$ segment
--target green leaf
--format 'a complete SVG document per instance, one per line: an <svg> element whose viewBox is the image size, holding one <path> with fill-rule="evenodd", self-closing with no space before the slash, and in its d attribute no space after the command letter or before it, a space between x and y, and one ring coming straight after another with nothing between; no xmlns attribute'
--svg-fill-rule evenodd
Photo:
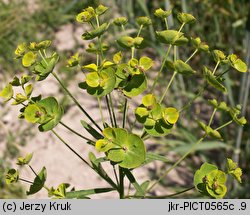
<svg viewBox="0 0 250 215"><path fill-rule="evenodd" d="M240 59L234 54L232 54L228 56L228 58L230 62L232 67L236 69L237 71L242 72L247 72L247 65Z"/></svg>
<svg viewBox="0 0 250 215"><path fill-rule="evenodd" d="M95 143L95 147L97 151L102 152L106 152L115 147L115 146L116 145L107 139L100 139ZM119 159L118 161L120 161Z"/></svg>
<svg viewBox="0 0 250 215"><path fill-rule="evenodd" d="M88 86L95 88L99 86L99 76L97 72L91 72L92 73L88 73L86 76L86 82Z"/></svg>
<svg viewBox="0 0 250 215"><path fill-rule="evenodd" d="M191 67L191 66L181 60L178 60L174 62L174 67L176 71L177 72L184 75L191 75L196 73Z"/></svg>
<svg viewBox="0 0 250 215"><path fill-rule="evenodd" d="M87 92L91 95L97 97L102 97L108 94L113 91L114 88L116 83L116 78L114 69L110 67L102 69L99 73L92 74L93 76L93 81L88 75L86 79L86 84L84 84L80 85L85 89L87 89ZM97 76L100 77L96 80L95 78L97 78ZM99 85L96 84L98 83ZM88 79L88 83L87 81Z"/></svg>
<svg viewBox="0 0 250 215"><path fill-rule="evenodd" d="M226 56L225 55L222 51L218 50L213 50L212 53L212 55L216 63L217 62L222 61L226 59Z"/></svg>
<svg viewBox="0 0 250 215"><path fill-rule="evenodd" d="M98 70L98 68L96 64L92 63L87 65L82 66L83 69L85 69L90 72L97 72Z"/></svg>
<svg viewBox="0 0 250 215"><path fill-rule="evenodd" d="M164 120L168 123L173 124L175 124L177 121L179 117L179 113L177 109L170 107L168 108L164 108L162 111Z"/></svg>
<svg viewBox="0 0 250 215"><path fill-rule="evenodd" d="M24 157L18 157L18 160L17 165L23 166L29 164L33 156L33 153L29 153L31 154L28 154Z"/></svg>
<svg viewBox="0 0 250 215"><path fill-rule="evenodd" d="M128 49L134 46L134 42L135 42L134 38L133 38L129 36L124 36L120 37L117 41L117 42L122 48L126 48Z"/></svg>
<svg viewBox="0 0 250 215"><path fill-rule="evenodd" d="M9 83L13 86L20 86L21 84L19 78L16 76L14 76L13 80Z"/></svg>
<svg viewBox="0 0 250 215"><path fill-rule="evenodd" d="M13 98L14 91L13 93L13 88L11 84L8 84L0 93L0 97L4 98L4 102L6 102L10 100L11 100L12 96Z"/></svg>
<svg viewBox="0 0 250 215"><path fill-rule="evenodd" d="M150 184L150 181L148 180L144 182L140 185L140 189L141 188L139 192L137 190L136 193L135 192L134 196L140 196L141 191L143 191L143 194L144 196Z"/></svg>
<svg viewBox="0 0 250 215"><path fill-rule="evenodd" d="M93 19L95 15L94 10L92 7L89 7L88 10L85 10L77 15L76 17L76 21L82 23L88 22L91 21L92 17Z"/></svg>
<svg viewBox="0 0 250 215"><path fill-rule="evenodd" d="M19 58L23 56L27 50L28 50L27 45L26 43L22 43L20 44L19 44L15 51L15 54L17 58Z"/></svg>
<svg viewBox="0 0 250 215"><path fill-rule="evenodd" d="M146 42L144 38L142 37L135 37L134 40L134 47L137 49L142 49L146 47Z"/></svg>
<svg viewBox="0 0 250 215"><path fill-rule="evenodd" d="M103 136L99 133L91 126L86 122L86 121L82 120L80 121L82 125L88 132L88 133L92 135L92 137L93 137L98 140L103 138Z"/></svg>
<svg viewBox="0 0 250 215"><path fill-rule="evenodd" d="M128 81L126 85L123 89L123 93L127 96L129 97L133 97L137 96L143 92L147 89L147 79L145 75L145 74L138 74L134 75L133 75L129 81Z"/></svg>
<svg viewBox="0 0 250 215"><path fill-rule="evenodd" d="M89 160L91 161L93 169L103 178L106 179L107 182L113 187L117 187L112 180L107 174L104 170L101 164L101 162L98 158L97 160L96 157L91 151L89 154Z"/></svg>
<svg viewBox="0 0 250 215"><path fill-rule="evenodd" d="M207 67L204 67L203 70L203 74L209 85L210 85L219 90L223 92L227 92L227 90L216 78L212 73Z"/></svg>
<svg viewBox="0 0 250 215"><path fill-rule="evenodd" d="M153 65L153 60L151 58L147 57L143 56L145 57L141 57L139 60L139 66L143 69L141 70L146 71L150 69Z"/></svg>
<svg viewBox="0 0 250 215"><path fill-rule="evenodd" d="M157 103L156 100L155 96L152 94L149 94L145 95L142 99L142 103L144 106L150 108L148 109L152 109L156 104Z"/></svg>
<svg viewBox="0 0 250 215"><path fill-rule="evenodd" d="M89 195L104 193L111 192L115 190L114 188L94 188L96 189L83 190L67 192L65 198L68 199L80 199L84 198Z"/></svg>
<svg viewBox="0 0 250 215"><path fill-rule="evenodd" d="M117 128L107 128L103 130L104 138L105 139L99 140L98 140L96 144L96 148L99 150L101 147L98 146L102 146L106 149L102 150L106 152L108 157L111 161L118 162L118 165L124 168L135 168L139 166L144 162L145 158L146 151L145 146L143 142L140 137L134 134L130 133L128 133L125 129Z"/></svg>
<svg viewBox="0 0 250 215"><path fill-rule="evenodd" d="M218 131L213 129L209 126L208 126L203 123L204 122L198 121L199 126L206 132L206 134L214 138L222 140L222 136L221 135Z"/></svg>
<svg viewBox="0 0 250 215"><path fill-rule="evenodd" d="M24 117L28 122L32 123L36 123L43 122L45 117L45 110L44 110L36 104L30 104L25 108L24 113Z"/></svg>
<svg viewBox="0 0 250 215"><path fill-rule="evenodd" d="M13 169L9 169L11 170L8 170L7 175L6 173L5 180L6 184L9 184L18 182L19 178L19 174L18 170Z"/></svg>
<svg viewBox="0 0 250 215"><path fill-rule="evenodd" d="M29 67L35 63L37 58L37 55L35 54L31 51L28 52L23 56L22 61L22 65L25 67Z"/></svg>
<svg viewBox="0 0 250 215"><path fill-rule="evenodd" d="M37 46L39 50L44 49L46 49L50 47L52 42L49 40L45 40L40 42L39 42Z"/></svg>
<svg viewBox="0 0 250 215"><path fill-rule="evenodd" d="M21 76L21 84L24 85L29 82L32 78L33 77L25 74Z"/></svg>
<svg viewBox="0 0 250 215"><path fill-rule="evenodd" d="M196 20L194 16L190 14L186 13L178 13L177 18L180 22L181 23L185 23L185 24L194 22Z"/></svg>
<svg viewBox="0 0 250 215"><path fill-rule="evenodd" d="M28 99L31 95L33 90L33 86L34 85L30 84L26 86L24 92L25 90L25 94Z"/></svg>
<svg viewBox="0 0 250 215"><path fill-rule="evenodd" d="M194 47L198 50L201 50L207 52L209 51L209 46L203 42L200 41L202 40L198 37L196 38L191 38L191 42Z"/></svg>
<svg viewBox="0 0 250 215"><path fill-rule="evenodd" d="M148 164L154 161L160 161L166 163L170 162L169 161L169 159L168 159L164 156L160 155L156 153L151 152L147 152L146 155L146 159L144 163L142 164L144 165Z"/></svg>
<svg viewBox="0 0 250 215"><path fill-rule="evenodd" d="M240 112L241 108L237 108L237 105L236 107L230 108L229 107L229 112L234 122L236 122L238 125L242 126L246 124L247 122L244 116L240 117L239 116L241 112L241 110Z"/></svg>
<svg viewBox="0 0 250 215"><path fill-rule="evenodd" d="M117 17L119 18L115 18L113 22L115 25L120 26L125 26L127 24L128 20L126 17Z"/></svg>
<svg viewBox="0 0 250 215"><path fill-rule="evenodd" d="M82 39L85 40L91 40L102 35L107 30L109 26L109 23L104 23L99 27L97 27L97 28L93 30L88 32L88 31L82 35Z"/></svg>
<svg viewBox="0 0 250 215"><path fill-rule="evenodd" d="M27 195L32 195L40 191L43 187L45 183L47 175L46 174L46 169L44 166L41 171L39 173L35 178L33 183L30 187L28 192L27 190Z"/></svg>
<svg viewBox="0 0 250 215"><path fill-rule="evenodd" d="M47 78L48 75L52 72L53 72L54 68L57 63L59 59L59 57L57 53L53 53L53 55L49 58L47 58L36 64L36 66L34 68L34 74L37 74L36 80L39 81L41 81Z"/></svg>
<svg viewBox="0 0 250 215"><path fill-rule="evenodd" d="M241 168L238 167L238 164L231 159L229 158L227 158L227 170L228 174L230 174L232 176L240 183L242 182L241 180L242 172Z"/></svg>
<svg viewBox="0 0 250 215"><path fill-rule="evenodd" d="M214 165L208 163L204 163L200 168L200 169L195 172L194 179L194 184L196 188L200 193L204 195L208 195L207 193L206 186L208 182L207 175L214 170L218 170L218 168Z"/></svg>
<svg viewBox="0 0 250 215"><path fill-rule="evenodd" d="M156 37L159 41L163 43L168 44L179 46L186 44L188 41L188 40L184 35L182 32L179 32L175 30L166 30L162 31L156 31Z"/></svg>
<svg viewBox="0 0 250 215"><path fill-rule="evenodd" d="M167 10L165 11L160 8L158 9L156 9L154 13L155 16L163 20L167 18L172 12L172 10Z"/></svg>
<svg viewBox="0 0 250 215"><path fill-rule="evenodd" d="M113 60L115 64L119 64L120 63L122 59L122 54L120 50L119 52L115 53L113 57Z"/></svg>
<svg viewBox="0 0 250 215"><path fill-rule="evenodd" d="M130 170L126 169L123 169L124 172L127 177L132 185L133 185L136 190L136 194L139 196L144 196L145 192L138 183Z"/></svg>
<svg viewBox="0 0 250 215"><path fill-rule="evenodd" d="M16 105L21 104L21 103L26 101L27 99L27 97L26 96L21 94L22 93L17 93L16 96L15 100L12 104L12 105Z"/></svg>
<svg viewBox="0 0 250 215"><path fill-rule="evenodd" d="M152 24L152 22L150 18L145 16L141 16L143 17L138 17L136 20L136 21L139 26L144 25L142 26L147 26Z"/></svg>
<svg viewBox="0 0 250 215"><path fill-rule="evenodd" d="M101 15L105 13L108 9L109 8L105 6L100 4L95 10L95 12L97 15Z"/></svg>
<svg viewBox="0 0 250 215"><path fill-rule="evenodd" d="M61 199L65 198L66 194L66 188L70 185L68 184L63 183L59 185L55 190L52 188L51 189L49 192L49 197L53 196L57 199Z"/></svg>
<svg viewBox="0 0 250 215"><path fill-rule="evenodd" d="M102 43L100 48L100 46L97 46L93 43L89 43L88 48L85 50L90 53L95 53L95 54L103 52L103 53L107 51L109 48L109 47L106 43Z"/></svg>
<svg viewBox="0 0 250 215"><path fill-rule="evenodd" d="M225 185L227 179L226 175L223 171L219 170L213 170L207 174L207 180L206 189L209 195L210 195L215 198L223 198L225 195L227 191L227 187Z"/></svg>
<svg viewBox="0 0 250 215"><path fill-rule="evenodd" d="M79 57L79 53L74 54L73 56L69 56L71 57L67 60L67 67L74 67L78 65L79 65L80 60Z"/></svg>
<svg viewBox="0 0 250 215"><path fill-rule="evenodd" d="M48 97L46 98L41 100L37 103L39 107L45 110L46 110L45 121L39 126L39 130L42 132L48 131L52 129L57 126L57 125L60 121L62 117L64 112L62 106L59 105L57 101L54 97Z"/></svg>

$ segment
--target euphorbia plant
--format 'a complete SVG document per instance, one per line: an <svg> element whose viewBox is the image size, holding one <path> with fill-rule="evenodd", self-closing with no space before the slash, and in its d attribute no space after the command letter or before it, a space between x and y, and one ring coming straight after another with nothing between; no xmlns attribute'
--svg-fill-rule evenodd
<svg viewBox="0 0 250 215"><path fill-rule="evenodd" d="M155 198L148 194L154 187L158 183L183 160L207 137L218 139L223 139L219 131L234 121L242 127L246 122L245 118L240 115L240 106L230 107L223 101L219 102L215 98L207 102L214 108L208 123L197 120L199 125L204 132L202 136L193 146L154 182L146 181L140 185L133 175L133 170L156 160L168 162L165 157L151 152L147 152L144 140L153 137L165 136L170 134L184 112L208 87L212 87L219 91L226 92L226 88L223 84L223 76L231 67L240 72L247 72L246 64L233 54L226 56L221 50L210 50L208 45L199 38L190 38L183 30L185 25L195 22L195 18L191 14L180 13L176 16L181 26L176 29L168 29L168 17L171 13L160 8L156 10L154 14L159 22L165 22L165 30L155 30L156 39L162 44L167 46L167 50L159 70L153 82L152 86L148 86L148 74L155 62L148 56L139 56L137 50L146 48L147 43L142 34L147 31L152 22L149 17L140 17L135 20L138 26L138 32L128 35L125 30L128 20L125 16L116 18L111 22L102 22L102 17L109 8L100 5L96 8L90 7L86 8L76 16L76 21L85 25L89 25L92 29L83 33L82 40L92 40L86 51L95 55L96 61L89 64L81 64L79 52L69 58L67 67L72 68L80 67L84 73L83 80L78 86L98 101L102 121L102 125L97 124L90 114L77 100L67 88L56 73L54 69L59 60L59 54L50 51L51 41L23 43L18 46L15 52L17 59L21 59L22 65L29 70L31 75L24 74L21 78L15 77L7 85L0 94L7 101L14 100L12 104L21 106L19 118L23 118L31 123L37 124L40 132L51 132L91 169L110 185L110 187L76 191L69 189L69 185L62 183L56 189L45 184L47 175L45 167L37 174L30 164L32 154L19 158L17 164L21 166L27 166L36 174L33 182L23 179L19 174L18 170L10 169L5 177L8 184L20 181L31 183L28 195L33 194L44 188L48 191L48 195L55 198L88 198L91 194L115 191L119 193L120 198ZM92 138L88 138L71 128L62 121L64 113L63 108L54 97L42 98L42 95L31 95L36 81L45 81L49 75L53 75L65 92L88 119L88 122L81 120L83 126ZM204 163L194 176L194 186L201 194L216 198L223 198L227 191L226 182L227 174L232 175L237 181L241 182L241 169L231 159L227 159L227 171L220 170L213 164ZM171 105L165 105L164 100L177 74L187 76L202 75L204 84L200 92L189 102L179 110ZM76 135L80 136L84 142L93 146L98 152L102 152L104 156L97 158L91 151L88 158L84 158L81 154L73 149L55 130L57 125L62 125ZM103 41L106 35L113 24L125 32L121 37L117 39L117 44L122 48L111 57L107 54L109 47ZM144 94L141 103L134 111L135 117L134 124L138 122L142 127L141 133L133 131L134 125L126 126L127 122L128 103L140 94ZM193 57L200 52L204 52L208 56L212 55L216 64L212 70L209 65L195 71L189 64ZM163 70L173 74L162 95L156 94L155 86L159 83L159 79L163 74ZM118 122L113 99L113 93L117 93L124 101L122 112L122 121ZM228 113L231 119L218 127L212 127L216 111L222 111ZM183 47L194 50L188 59L179 59L177 53L177 47ZM125 196L124 180L126 177L137 191L133 195ZM108 161L114 168L115 180L107 173L101 164ZM102 101L106 102L110 120L105 120L103 116ZM14 94L14 87L21 87L23 93ZM161 196L166 199L169 196ZM222 64L223 68L219 69Z"/></svg>

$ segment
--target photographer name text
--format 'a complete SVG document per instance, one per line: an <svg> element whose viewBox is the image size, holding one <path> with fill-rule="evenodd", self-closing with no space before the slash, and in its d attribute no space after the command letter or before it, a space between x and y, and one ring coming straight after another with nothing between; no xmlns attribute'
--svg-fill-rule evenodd
<svg viewBox="0 0 250 215"><path fill-rule="evenodd" d="M11 202L7 201L9 202L3 202L2 206L2 210L5 212L9 212L24 211L44 212L49 211L70 211L72 210L71 205L69 202L60 203L52 201L53 202L45 203L28 203L24 201L16 203L15 201Z"/></svg>

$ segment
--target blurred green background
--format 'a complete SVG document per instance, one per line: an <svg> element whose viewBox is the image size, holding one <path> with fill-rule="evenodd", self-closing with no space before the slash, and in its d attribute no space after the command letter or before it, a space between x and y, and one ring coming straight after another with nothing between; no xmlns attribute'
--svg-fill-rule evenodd
<svg viewBox="0 0 250 215"><path fill-rule="evenodd" d="M198 36L209 44L212 49L220 49L228 53L235 53L248 63L250 54L250 0L195 0L191 1L185 0L174 1L164 0L105 0L101 1L71 0L0 0L0 88L15 74L22 72L23 68L14 60L14 51L17 45L24 41L40 41L46 39L58 42L52 43L63 59L81 48L82 44L76 37L80 38L80 34L72 36L74 45L64 48L57 33L70 25L74 32L76 28L75 15L88 5L95 5L101 3L110 7L109 16L127 16L132 23L130 27L133 28L133 21L135 17L147 15L154 19L153 14L155 9L161 7L167 9L173 8L173 15L181 11L193 14L197 19L197 24L185 27L185 31L194 36ZM156 145L153 150L161 154L166 155L171 151L181 156L200 136L196 132L197 126L193 118L193 114L198 114L200 118L206 118L211 110L202 104L206 99L216 97L223 97L230 105L243 104L243 112L249 122L249 91L250 79L248 74L239 74L231 71L226 77L226 85L229 91L227 96L220 94L216 91L207 92L186 113L184 117L188 123L179 124L174 134L154 141ZM228 193L228 198L250 198L250 180L250 140L249 135L250 131L249 123L243 128L239 128L235 125L231 125L223 132L224 142L206 140L200 149L194 152L186 161L189 170L193 171L204 161L216 163L222 168L225 164L225 157L233 157L243 169L244 176L242 185L230 184L231 189ZM19 148L23 146L30 136L34 135L33 131L23 137L16 138L14 133L9 130L5 133L0 132L1 136L0 143L8 146L2 151L0 159L0 198L23 198L24 194L21 186L17 185L13 188L6 187L3 182L2 173L10 164L11 160L18 156ZM182 107L186 102L185 98L190 98L197 93L197 83L186 78L178 77L167 100L176 107ZM164 47L155 41L154 30L161 28L154 22L150 30L151 34L147 35L151 45L147 52L152 55L152 48L161 57L164 53ZM197 68L212 61L199 55L192 60L192 67ZM0 129L4 129L5 123L2 119L6 110L5 105L0 102ZM162 185L176 190L180 189L180 185L163 180ZM157 177L159 170L152 169L147 173L153 178ZM219 114L216 118L218 124L227 117ZM189 52L183 51L179 53L184 59L189 56ZM169 22L171 27L177 21L170 17ZM119 33L119 29L114 28L114 35ZM159 86L159 91L164 91L163 84ZM85 61L91 60L91 56L86 56ZM194 123L189 123L191 119Z"/></svg>

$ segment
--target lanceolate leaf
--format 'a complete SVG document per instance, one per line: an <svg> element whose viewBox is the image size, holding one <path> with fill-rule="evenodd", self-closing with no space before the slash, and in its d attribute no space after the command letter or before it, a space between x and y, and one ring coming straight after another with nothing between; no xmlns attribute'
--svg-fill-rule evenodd
<svg viewBox="0 0 250 215"><path fill-rule="evenodd" d="M99 140L97 139L101 139L104 137L99 133L91 126L86 122L83 120L81 120L81 123L82 125L88 132L90 134L96 139Z"/></svg>
<svg viewBox="0 0 250 215"><path fill-rule="evenodd" d="M108 23L105 23L103 24L99 27L98 27L95 29L91 31L87 32L82 35L82 39L85 40L90 40L100 36L108 29L109 25Z"/></svg>
<svg viewBox="0 0 250 215"><path fill-rule="evenodd" d="M216 78L208 68L204 67L203 71L205 79L207 80L208 84L219 90L223 92L227 92L227 90Z"/></svg>
<svg viewBox="0 0 250 215"><path fill-rule="evenodd" d="M38 174L34 180L33 184L30 187L28 192L27 190L27 195L31 195L36 193L42 189L45 183L47 175L46 174L46 169L47 168L43 167L39 174Z"/></svg>
<svg viewBox="0 0 250 215"><path fill-rule="evenodd" d="M90 195L104 193L111 192L115 190L114 188L97 188L93 189L85 190L80 190L76 191L66 192L66 194L65 198L68 199L83 199Z"/></svg>

